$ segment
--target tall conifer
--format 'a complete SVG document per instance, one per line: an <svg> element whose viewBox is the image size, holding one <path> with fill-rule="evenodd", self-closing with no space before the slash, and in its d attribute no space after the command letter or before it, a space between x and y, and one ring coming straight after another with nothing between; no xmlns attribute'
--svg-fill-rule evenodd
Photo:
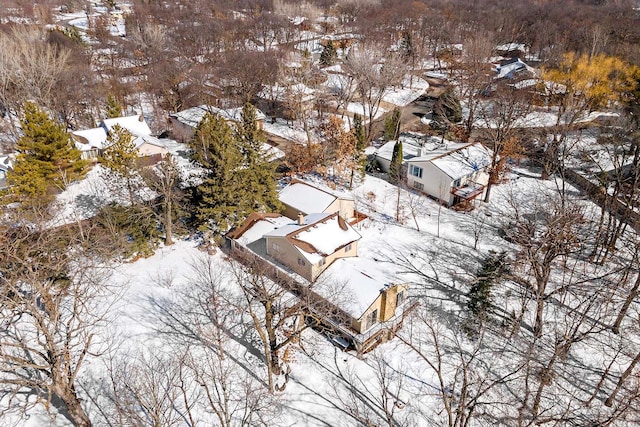
<svg viewBox="0 0 640 427"><path fill-rule="evenodd" d="M11 192L24 202L47 202L51 200L56 192L65 189L66 185L80 178L84 175L87 162L81 159L81 153L74 145L69 135L61 124L56 123L44 112L31 102L27 102L24 109L25 115L21 122L23 136L17 141L16 148L18 153L14 167L8 174L8 182L11 187Z"/></svg>

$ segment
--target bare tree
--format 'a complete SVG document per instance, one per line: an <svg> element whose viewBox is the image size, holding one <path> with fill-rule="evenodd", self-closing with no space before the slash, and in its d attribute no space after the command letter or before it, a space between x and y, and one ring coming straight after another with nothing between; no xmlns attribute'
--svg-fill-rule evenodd
<svg viewBox="0 0 640 427"><path fill-rule="evenodd" d="M369 140L373 137L372 132L374 119L379 111L381 101L391 88L401 83L407 70L407 66L399 55L391 52L382 45L370 44L359 44L352 47L345 59L344 64L346 73L353 77L356 82L356 90L364 107L364 114L368 119L367 136Z"/></svg>
<svg viewBox="0 0 640 427"><path fill-rule="evenodd" d="M81 245L74 226L66 228L33 232L27 227L16 229L0 239L0 275L1 300L0 321L3 325L0 334L0 387L6 403L5 411L26 410L40 403L48 410L53 407L76 426L91 426L91 421L86 412L77 388L78 379L88 355L100 351L100 342L94 342L94 333L103 320L109 306L99 300L104 291L104 272L96 266L89 251Z"/></svg>
<svg viewBox="0 0 640 427"><path fill-rule="evenodd" d="M547 292L547 288L555 261L559 258L563 258L581 249L581 242L584 238L583 231L585 221L581 207L574 203L562 202L553 198L535 201L532 211L527 211L514 200L510 202L512 216L508 219L509 223L506 227L508 236L521 247L519 256L528 267L526 274L533 276L534 282L529 284L536 302L536 309L534 333L539 338L542 334L544 307L550 296ZM545 207L541 207L540 203L544 203Z"/></svg>

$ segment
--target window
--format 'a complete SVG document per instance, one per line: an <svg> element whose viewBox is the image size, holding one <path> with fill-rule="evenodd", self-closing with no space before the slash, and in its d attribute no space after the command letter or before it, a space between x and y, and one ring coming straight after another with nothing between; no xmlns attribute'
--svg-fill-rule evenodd
<svg viewBox="0 0 640 427"><path fill-rule="evenodd" d="M375 309L367 315L366 320L366 329L367 329L378 323L378 311L379 310Z"/></svg>
<svg viewBox="0 0 640 427"><path fill-rule="evenodd" d="M456 180L453 183L453 187L455 188L460 187L461 183L461 179L460 178Z"/></svg>
<svg viewBox="0 0 640 427"><path fill-rule="evenodd" d="M325 258L321 258L318 264L319 266L323 266L325 263Z"/></svg>
<svg viewBox="0 0 640 427"><path fill-rule="evenodd" d="M306 266L306 262L303 259L299 258L297 259L298 265L302 266Z"/></svg>
<svg viewBox="0 0 640 427"><path fill-rule="evenodd" d="M401 306L404 301L405 298L404 291L401 291L397 293L397 296L396 307Z"/></svg>
<svg viewBox="0 0 640 427"><path fill-rule="evenodd" d="M273 241L272 246L273 250L277 252L280 251L280 248L278 244L274 242Z"/></svg>
<svg viewBox="0 0 640 427"><path fill-rule="evenodd" d="M409 167L409 171L410 175L420 178L422 178L423 174L423 169L414 165L410 165Z"/></svg>
<svg viewBox="0 0 640 427"><path fill-rule="evenodd" d="M417 182L419 181L414 181L412 186L418 190L424 190L424 186L423 183Z"/></svg>
<svg viewBox="0 0 640 427"><path fill-rule="evenodd" d="M352 245L351 243L346 246L345 247L345 252L347 252L351 250L352 249Z"/></svg>

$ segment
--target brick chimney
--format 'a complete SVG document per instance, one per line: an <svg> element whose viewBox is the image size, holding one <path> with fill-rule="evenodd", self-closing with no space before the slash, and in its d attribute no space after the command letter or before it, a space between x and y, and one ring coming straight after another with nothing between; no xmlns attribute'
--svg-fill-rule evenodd
<svg viewBox="0 0 640 427"><path fill-rule="evenodd" d="M298 225L304 225L304 216L300 211L298 214Z"/></svg>

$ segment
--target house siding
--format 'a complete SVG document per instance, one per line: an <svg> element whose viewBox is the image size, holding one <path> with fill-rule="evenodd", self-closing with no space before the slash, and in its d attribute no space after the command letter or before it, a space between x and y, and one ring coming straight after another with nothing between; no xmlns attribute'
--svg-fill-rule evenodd
<svg viewBox="0 0 640 427"><path fill-rule="evenodd" d="M305 259L305 265L298 264L298 258L304 259L298 250L294 246L290 244L286 237L266 237L267 247L267 254L275 259L309 281L312 281L312 265ZM272 247L275 242L278 246L277 250Z"/></svg>
<svg viewBox="0 0 640 427"><path fill-rule="evenodd" d="M423 173L421 178L412 175L407 172L407 184L409 188L416 188L414 183L417 182L423 185L421 191L437 199L442 201L448 205L451 205L453 201L453 197L451 194L451 189L453 181L451 178L430 162L425 161L423 162L410 162L415 166L419 167L423 169Z"/></svg>
<svg viewBox="0 0 640 427"><path fill-rule="evenodd" d="M267 254L271 256L279 262L311 282L312 282L337 259L341 258L357 256L357 241L353 242L349 250L345 250L346 247L341 248L332 254L325 257L325 264L321 266L318 264L312 264L307 260L303 256L296 247L289 242L286 237L281 237L267 237ZM298 257L305 261L304 267L298 263ZM273 249L273 243L278 244L278 250Z"/></svg>
<svg viewBox="0 0 640 427"><path fill-rule="evenodd" d="M325 263L321 267L318 263L312 266L312 279L309 281L313 281L337 259L342 258L353 257L357 257L357 246L358 242L356 241L351 244L351 249L346 251L346 247L341 248L332 254L325 257Z"/></svg>

